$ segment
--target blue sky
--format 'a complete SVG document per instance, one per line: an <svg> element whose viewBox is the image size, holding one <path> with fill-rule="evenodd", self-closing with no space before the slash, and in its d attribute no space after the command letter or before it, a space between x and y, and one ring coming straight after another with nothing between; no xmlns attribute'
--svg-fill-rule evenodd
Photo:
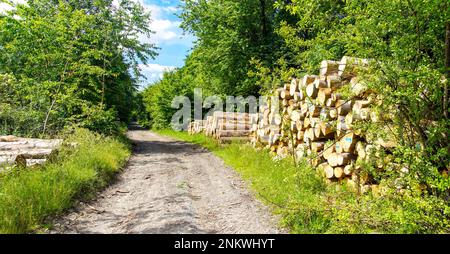
<svg viewBox="0 0 450 254"><path fill-rule="evenodd" d="M183 35L183 31L179 27L181 20L177 17L176 13L179 13L179 0L138 0L143 4L146 9L152 13L152 20L149 27L156 33L149 38L142 38L142 40L151 42L161 49L158 50L159 55L147 65L141 65L142 73L147 77L147 81L142 81L142 85L144 86L159 79L164 71L183 66L185 57L186 57L192 47L192 44L195 38L191 35Z"/></svg>

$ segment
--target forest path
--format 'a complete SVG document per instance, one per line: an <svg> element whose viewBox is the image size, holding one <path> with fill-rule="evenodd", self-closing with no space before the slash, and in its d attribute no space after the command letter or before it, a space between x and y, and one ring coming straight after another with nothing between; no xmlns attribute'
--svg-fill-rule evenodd
<svg viewBox="0 0 450 254"><path fill-rule="evenodd" d="M100 194L98 199L88 204L81 204L67 215L56 222L54 233L215 233L246 233L250 234L267 233L278 233L282 232L277 228L277 220L264 205L257 201L236 172L224 164L224 162L206 150L198 146L176 141L145 130L135 129L129 131L128 136L135 145L134 153L123 173L119 175L117 182Z"/></svg>

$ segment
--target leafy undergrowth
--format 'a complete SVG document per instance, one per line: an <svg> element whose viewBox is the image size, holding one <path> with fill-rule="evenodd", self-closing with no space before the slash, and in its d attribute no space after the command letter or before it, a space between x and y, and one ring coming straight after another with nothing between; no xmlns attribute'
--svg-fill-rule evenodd
<svg viewBox="0 0 450 254"><path fill-rule="evenodd" d="M98 190L105 187L126 162L130 154L129 145L121 138L111 138L98 135L83 129L79 129L65 137L68 144L73 143L77 144L76 148L64 146L54 160L42 167L31 169L23 169L17 168L0 176L0 233L23 233L37 231L45 221L52 216L58 215L73 205L76 199L91 199Z"/></svg>
<svg viewBox="0 0 450 254"><path fill-rule="evenodd" d="M370 194L358 195L337 184L325 184L321 177L305 162L301 160L296 167L292 160L286 159L279 161L274 161L267 151L254 149L251 145L234 143L226 145L220 145L214 140L201 134L189 135L184 132L177 132L169 130L156 131L163 135L170 136L180 140L204 146L221 158L238 172L250 183L258 198L273 208L275 213L280 214L282 218L281 224L293 233L450 233L450 207L445 201L432 196L408 194L399 195L394 192L388 193L382 197L375 197Z"/></svg>

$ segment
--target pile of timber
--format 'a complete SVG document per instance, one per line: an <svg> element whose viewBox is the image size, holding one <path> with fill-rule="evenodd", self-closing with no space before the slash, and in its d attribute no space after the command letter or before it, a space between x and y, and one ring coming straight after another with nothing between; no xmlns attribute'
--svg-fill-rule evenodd
<svg viewBox="0 0 450 254"><path fill-rule="evenodd" d="M189 122L188 129L188 133L191 134L191 135L200 133L204 131L206 124L206 120L195 120L190 123Z"/></svg>
<svg viewBox="0 0 450 254"><path fill-rule="evenodd" d="M233 112L228 112L216 111L211 115L206 118L203 123L202 131L207 135L215 138L222 142L241 141L249 141L253 123L256 123L256 114L241 113ZM196 120L191 123L191 126L195 126L197 122L199 122L202 120ZM197 132L191 131L189 133L195 133Z"/></svg>
<svg viewBox="0 0 450 254"><path fill-rule="evenodd" d="M51 140L37 139L21 138L13 136L0 136L0 167L7 167L13 165L18 165L26 167L29 167L43 164L56 153L57 149L61 146L62 140L57 139Z"/></svg>
<svg viewBox="0 0 450 254"><path fill-rule="evenodd" d="M286 83L284 87L276 89L273 96L269 98L267 105L260 109L259 120L253 133L252 143L256 146L268 148L274 156L283 157L295 155L297 159L306 158L330 182L345 182L353 188L364 190L376 188L376 183L374 183L370 176L359 174L360 170L358 160L363 160L373 159L376 150L395 146L395 141L373 140L368 133L363 133L354 126L359 122L372 121L377 122L379 118L378 114L371 110L371 104L380 103L380 99L370 91L358 73L363 69L367 68L369 60L350 57L345 57L340 61L332 61L326 60L322 62L319 75L306 75L300 78L293 78L290 83ZM344 97L342 91L350 91L351 96ZM379 167L383 167L385 160L380 162Z"/></svg>

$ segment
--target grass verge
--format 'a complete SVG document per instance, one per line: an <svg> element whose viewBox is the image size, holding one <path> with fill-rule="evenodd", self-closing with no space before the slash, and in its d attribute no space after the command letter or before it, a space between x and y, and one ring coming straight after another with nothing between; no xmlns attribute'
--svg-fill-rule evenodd
<svg viewBox="0 0 450 254"><path fill-rule="evenodd" d="M63 147L57 157L51 162L42 167L31 169L15 169L0 176L0 233L26 233L38 230L47 218L60 214L73 205L76 199L91 199L98 190L105 187L126 162L130 154L129 145L121 138L109 138L79 128L73 133L65 137L65 141L77 143L77 148Z"/></svg>
<svg viewBox="0 0 450 254"><path fill-rule="evenodd" d="M244 179L251 183L252 188L260 199L268 205L274 208L274 212L282 216L281 224L293 233L450 233L450 207L447 201L423 194L416 195L412 193L399 195L394 192L388 193L382 197L375 197L370 194L358 195L337 184L325 184L321 177L304 161L299 162L297 166L289 159L274 161L267 151L255 149L251 146L246 144L236 144L220 145L215 140L201 134L189 135L185 132L177 132L170 130L157 130L159 134L172 137L184 141L200 145L208 149L241 174Z"/></svg>

